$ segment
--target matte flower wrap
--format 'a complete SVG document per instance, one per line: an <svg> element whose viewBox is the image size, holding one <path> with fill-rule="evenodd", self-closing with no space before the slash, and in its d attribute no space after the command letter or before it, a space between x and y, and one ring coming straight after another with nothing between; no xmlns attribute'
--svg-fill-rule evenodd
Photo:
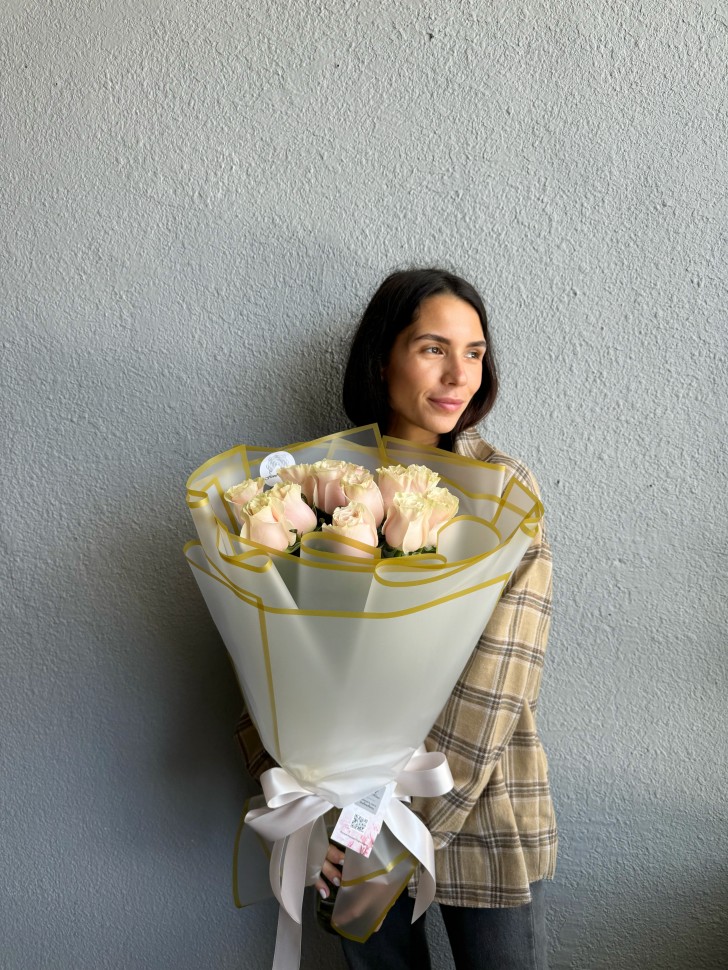
<svg viewBox="0 0 728 970"><path fill-rule="evenodd" d="M254 496L241 513L244 522L240 535L224 493L237 483L255 480L271 450L240 446L206 461L187 481L187 503L200 539L186 545L185 555L231 657L248 711L265 748L280 766L262 775L266 805L249 813L242 832L271 833L273 866L264 856L259 867L239 844L236 893L241 905L263 898L264 887L254 879L286 882L287 892L274 888L282 905L278 967L297 970L301 899L306 874L319 872L328 843L322 817L331 806L343 808L395 781L397 785L370 859L347 852L332 923L348 936L363 941L376 929L420 860L420 895L424 879L428 887L421 911L434 896L434 846L427 830L396 793L416 753L447 701L505 587L539 529L543 510L538 497L499 466L381 436L370 426L287 447L298 464L277 474L333 516L330 530L306 532L301 540L285 504L298 490L276 488ZM350 502L341 480L368 489L362 470L380 470L384 505L391 505L382 529L389 544L411 554L438 541L437 556L380 557L374 514L364 502ZM377 554L355 559L345 537L355 535ZM438 486L438 476L447 481L451 499ZM331 550L341 528L341 554ZM429 474L410 464L425 461ZM308 826L318 826L320 841Z"/></svg>

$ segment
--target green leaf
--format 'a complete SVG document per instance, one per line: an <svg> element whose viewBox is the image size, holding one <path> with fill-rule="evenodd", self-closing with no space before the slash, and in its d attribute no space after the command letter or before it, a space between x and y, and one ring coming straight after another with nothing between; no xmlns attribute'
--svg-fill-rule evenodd
<svg viewBox="0 0 728 970"><path fill-rule="evenodd" d="M436 552L436 547L432 546L424 547L411 553L405 553L401 550L390 546L385 541L381 548L381 554L382 558L396 558L413 555L423 554L427 554Z"/></svg>

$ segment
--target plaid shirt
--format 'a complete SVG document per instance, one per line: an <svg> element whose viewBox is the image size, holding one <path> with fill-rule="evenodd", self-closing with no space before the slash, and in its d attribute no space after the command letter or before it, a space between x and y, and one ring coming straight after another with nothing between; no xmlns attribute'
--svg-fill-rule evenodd
<svg viewBox="0 0 728 970"><path fill-rule="evenodd" d="M551 551L542 527L513 574L466 667L426 741L426 747L446 754L454 779L454 789L440 797L414 800L412 806L431 831L436 849L437 901L449 905L477 907L507 907L530 902L529 883L554 876L557 847L557 834L545 756L536 729L535 716L551 613ZM458 437L454 451L467 456L504 465L517 479L538 495L538 487L530 471L518 461L494 449L473 429ZM235 732L250 773L256 778L275 763L263 748L247 712L243 712ZM409 892L417 888L415 876Z"/></svg>

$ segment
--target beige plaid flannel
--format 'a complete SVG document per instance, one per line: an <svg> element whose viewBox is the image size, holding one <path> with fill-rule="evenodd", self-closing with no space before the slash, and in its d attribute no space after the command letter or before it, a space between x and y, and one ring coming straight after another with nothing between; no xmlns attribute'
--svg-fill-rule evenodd
<svg viewBox="0 0 728 970"><path fill-rule="evenodd" d="M530 883L554 874L557 849L557 832L549 787L547 762L536 729L535 716L551 613L551 551L542 528L511 578L464 671L426 741L427 749L445 752L454 778L454 788L446 795L430 799L415 799L412 806L431 831L436 849L437 901L449 905L480 907L509 907L530 901ZM504 466L537 495L538 487L530 471L520 462L492 448L474 429L458 437L455 452ZM275 763L263 748L247 712L243 712L235 732L250 773L256 778ZM414 893L416 878L409 890Z"/></svg>

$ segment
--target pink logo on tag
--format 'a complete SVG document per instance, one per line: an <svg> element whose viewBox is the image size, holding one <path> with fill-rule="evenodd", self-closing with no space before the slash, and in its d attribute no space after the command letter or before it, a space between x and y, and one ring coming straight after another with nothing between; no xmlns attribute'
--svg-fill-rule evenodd
<svg viewBox="0 0 728 970"><path fill-rule="evenodd" d="M394 788L394 782L386 786L350 805L343 808L332 834L331 839L368 858L381 828L385 813Z"/></svg>

